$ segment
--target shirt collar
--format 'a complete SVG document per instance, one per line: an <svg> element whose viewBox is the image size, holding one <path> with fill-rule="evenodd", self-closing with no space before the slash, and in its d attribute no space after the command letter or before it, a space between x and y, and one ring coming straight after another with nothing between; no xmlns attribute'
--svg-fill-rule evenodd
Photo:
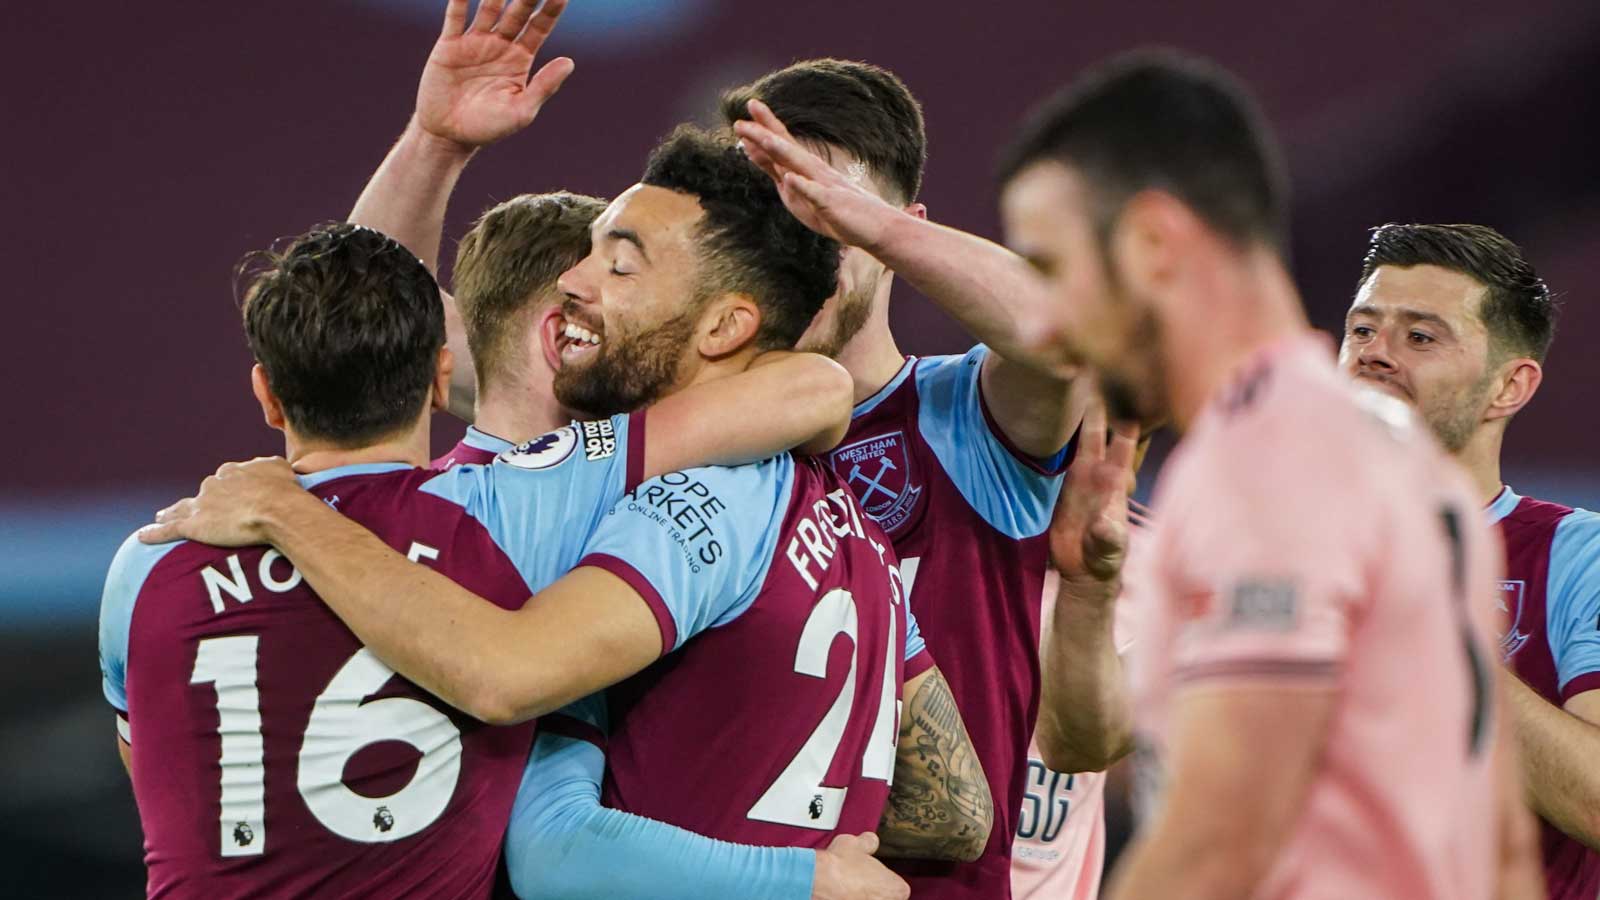
<svg viewBox="0 0 1600 900"><path fill-rule="evenodd" d="M296 477L303 488L310 489L337 478L359 475L377 474L416 468L409 463L397 462L381 462L377 463L362 463L339 466Z"/></svg>
<svg viewBox="0 0 1600 900"><path fill-rule="evenodd" d="M487 433L473 426L469 426L461 442L471 448L487 452L498 453L512 449L515 445L511 442L499 437Z"/></svg>
<svg viewBox="0 0 1600 900"><path fill-rule="evenodd" d="M1504 486L1499 494L1485 509L1489 525L1495 525L1516 509L1523 499L1508 486Z"/></svg>

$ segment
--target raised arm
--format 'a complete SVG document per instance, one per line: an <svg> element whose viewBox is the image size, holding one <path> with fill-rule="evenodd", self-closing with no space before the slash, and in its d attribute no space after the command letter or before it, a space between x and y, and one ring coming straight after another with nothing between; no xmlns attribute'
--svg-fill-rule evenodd
<svg viewBox="0 0 1600 900"><path fill-rule="evenodd" d="M1044 623L1041 659L1041 700L1035 738L1046 766L1060 772L1100 771L1124 756L1132 747L1131 701L1114 635L1115 605L1121 591L1121 574L1128 546L1127 504L1137 441L1137 428L1119 426L1109 441L1105 404L1095 401L1085 415L1076 454L1057 504L1049 534L1052 564L1060 576L1057 599L1050 618Z"/></svg>
<svg viewBox="0 0 1600 900"><path fill-rule="evenodd" d="M825 850L749 846L712 839L660 822L601 806L600 795L605 759L600 745L578 734L604 735L598 724L569 714L571 707L547 719L531 755L507 833L506 859L512 886L519 897L549 900L581 900L594 897L694 900L705 897L750 896L783 900L899 900L910 894L906 884L871 857L877 841L872 835L840 836Z"/></svg>
<svg viewBox="0 0 1600 900"><path fill-rule="evenodd" d="M935 667L906 682L904 695L910 698L902 715L892 789L877 831L883 856L890 857L967 861L978 859L987 844L993 822L993 799L986 777L946 680Z"/></svg>
<svg viewBox="0 0 1600 900"><path fill-rule="evenodd" d="M791 137L784 126L760 100L750 102L751 119L734 125L752 159L775 179L788 208L813 230L867 251L921 291L994 351L984 370L984 396L995 421L1018 448L1035 457L1050 457L1064 446L1076 424L1077 412L1067 400L1078 369L1068 348L1057 339L1059 306L1035 271L1018 255L981 237L937 224L887 203L862 184L844 176Z"/></svg>
<svg viewBox="0 0 1600 900"><path fill-rule="evenodd" d="M538 0L484 0L470 24L466 20L468 0L449 0L442 31L421 74L415 111L401 136L367 184L349 215L349 221L384 232L412 251L437 276L447 204L458 179L477 150L525 129L574 68L570 58L552 59L529 78L535 58L566 5L566 0L547 0L535 15ZM448 344L458 360L449 402L452 414L471 420L475 386L464 334L454 298L444 293Z"/></svg>

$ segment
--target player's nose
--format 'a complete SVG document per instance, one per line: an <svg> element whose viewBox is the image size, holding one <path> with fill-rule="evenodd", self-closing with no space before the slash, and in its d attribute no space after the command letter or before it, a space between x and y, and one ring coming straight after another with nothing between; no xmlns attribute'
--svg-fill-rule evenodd
<svg viewBox="0 0 1600 900"><path fill-rule="evenodd" d="M1379 332L1368 341L1360 346L1357 357L1358 365L1364 370L1372 370L1390 372L1397 371L1397 366L1393 356L1390 352L1387 340L1383 333Z"/></svg>
<svg viewBox="0 0 1600 900"><path fill-rule="evenodd" d="M588 277L586 266L592 258L592 255L581 260L559 276L555 286L567 302L586 302L593 298L592 288L593 280Z"/></svg>

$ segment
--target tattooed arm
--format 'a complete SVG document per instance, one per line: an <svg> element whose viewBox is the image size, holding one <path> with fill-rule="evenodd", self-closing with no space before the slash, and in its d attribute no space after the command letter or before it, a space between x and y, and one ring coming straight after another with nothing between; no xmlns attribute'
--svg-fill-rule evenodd
<svg viewBox="0 0 1600 900"><path fill-rule="evenodd" d="M893 787L877 831L882 845L878 855L891 857L971 861L978 858L987 844L993 820L993 803L988 783L947 682L936 667L906 682L904 694L910 698L901 720Z"/></svg>

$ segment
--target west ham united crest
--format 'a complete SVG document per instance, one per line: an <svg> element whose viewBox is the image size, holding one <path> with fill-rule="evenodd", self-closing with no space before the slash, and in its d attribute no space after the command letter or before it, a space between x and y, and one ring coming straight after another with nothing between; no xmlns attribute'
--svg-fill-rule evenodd
<svg viewBox="0 0 1600 900"><path fill-rule="evenodd" d="M1507 661L1518 652L1530 637L1520 629L1525 591L1525 582L1521 580L1505 580L1500 583L1501 590L1497 604L1498 609L1508 624L1507 630L1500 639L1500 646L1503 661Z"/></svg>
<svg viewBox="0 0 1600 900"><path fill-rule="evenodd" d="M921 486L913 484L910 460L903 431L894 431L855 442L834 450L830 457L834 469L846 479L865 512L887 531L892 532L907 521L915 509L922 492Z"/></svg>

